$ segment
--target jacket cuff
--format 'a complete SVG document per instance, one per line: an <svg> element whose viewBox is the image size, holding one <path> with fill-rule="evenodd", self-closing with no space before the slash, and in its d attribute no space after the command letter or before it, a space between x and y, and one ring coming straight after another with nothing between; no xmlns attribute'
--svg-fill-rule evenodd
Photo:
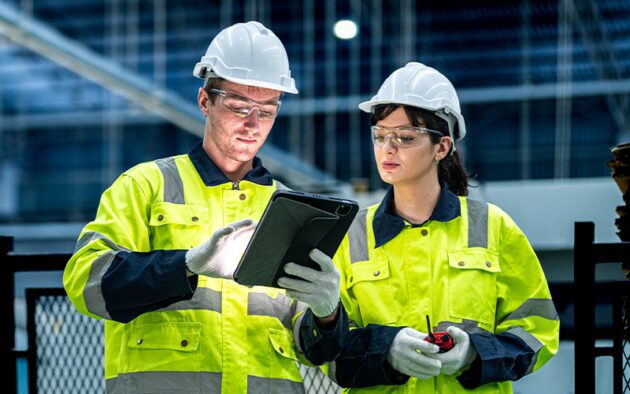
<svg viewBox="0 0 630 394"><path fill-rule="evenodd" d="M410 378L393 369L386 360L389 349L395 337L403 327L395 327L380 325L368 325L367 327L351 330L348 337L348 342L342 353L336 361L335 371L337 383L342 387L366 387L380 385L401 385L406 383Z"/></svg>
<svg viewBox="0 0 630 394"><path fill-rule="evenodd" d="M467 370L457 377L462 386L468 389L473 389L488 383L501 381L516 380L526 375L535 353L526 343L516 336L506 333L497 335L489 333L471 333L469 335L472 345L478 353L478 357L473 362Z"/></svg>
<svg viewBox="0 0 630 394"><path fill-rule="evenodd" d="M348 316L341 302L338 308L338 316L334 326L327 330L320 328L317 323L316 318L309 307L305 312L299 328L300 336L299 335L300 346L304 355L309 361L315 365L320 365L326 362L330 362L337 358L345 344L348 333Z"/></svg>
<svg viewBox="0 0 630 394"><path fill-rule="evenodd" d="M117 253L108 270L104 273L101 286L104 299L112 320L123 322L128 322L141 314L165 307L173 303L191 298L197 286L198 276L187 277L185 266L185 250L157 250L149 252L121 252Z"/></svg>

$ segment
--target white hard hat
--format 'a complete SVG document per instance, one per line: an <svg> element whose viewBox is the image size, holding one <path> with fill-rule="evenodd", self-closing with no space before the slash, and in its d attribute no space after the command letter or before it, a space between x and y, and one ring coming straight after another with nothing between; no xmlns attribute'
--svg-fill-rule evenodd
<svg viewBox="0 0 630 394"><path fill-rule="evenodd" d="M383 104L399 104L417 107L432 111L438 116L447 121L451 138L455 141L461 140L466 134L465 122L461 113L458 97L454 87L446 77L435 69L417 62L409 62L403 67L393 72L384 82L375 96L368 101L359 104L359 108L366 112L371 112L375 106ZM459 132L454 136L456 124Z"/></svg>
<svg viewBox="0 0 630 394"><path fill-rule="evenodd" d="M293 94L298 93L294 80L291 75L287 53L282 43L276 35L259 22L252 21L245 23L237 23L219 32L210 44L205 54L194 68L193 75L206 81L210 78L222 78L240 84L272 89Z"/></svg>

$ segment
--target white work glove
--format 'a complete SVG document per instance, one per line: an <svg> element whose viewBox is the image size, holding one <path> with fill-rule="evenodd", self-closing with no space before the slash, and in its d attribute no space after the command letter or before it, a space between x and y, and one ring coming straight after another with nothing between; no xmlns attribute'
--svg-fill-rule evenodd
<svg viewBox="0 0 630 394"><path fill-rule="evenodd" d="M291 262L287 263L284 267L284 271L288 274L305 280L284 277L278 278L278 285L286 289L289 296L297 300L305 303L309 305L314 315L318 317L326 317L332 314L338 306L340 298L339 293L339 289L340 275L330 257L317 249L312 249L308 256L321 267L320 271Z"/></svg>
<svg viewBox="0 0 630 394"><path fill-rule="evenodd" d="M185 258L187 269L195 274L211 277L232 279L236 267L255 229L255 225L251 219L245 219L230 224L215 231L211 237L202 244L187 251Z"/></svg>
<svg viewBox="0 0 630 394"><path fill-rule="evenodd" d="M423 333L411 328L407 327L399 331L393 341L387 354L387 360L392 367L403 374L420 379L427 379L439 375L442 365L440 361L427 356L433 355L439 351L439 347L426 341L427 334Z"/></svg>
<svg viewBox="0 0 630 394"><path fill-rule="evenodd" d="M448 326L447 331L452 337L455 344L449 351L430 355L434 359L441 361L442 364L441 373L447 375L451 375L472 363L477 355L477 353L473 346L471 346L469 335L464 331L457 327L453 326Z"/></svg>

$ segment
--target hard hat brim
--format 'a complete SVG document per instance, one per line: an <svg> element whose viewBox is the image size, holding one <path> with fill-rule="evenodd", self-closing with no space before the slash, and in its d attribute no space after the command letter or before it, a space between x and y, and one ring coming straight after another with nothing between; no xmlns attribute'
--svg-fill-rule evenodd
<svg viewBox="0 0 630 394"><path fill-rule="evenodd" d="M270 89L293 94L298 94L298 91L295 87L295 81L291 78L289 82L289 86L283 86L283 85L248 79L242 79L220 74L213 70L212 70L210 65L206 63L198 62L193 71L193 75L198 78L203 79L207 84L207 80L211 78L220 78L243 85Z"/></svg>
<svg viewBox="0 0 630 394"><path fill-rule="evenodd" d="M294 94L298 94L298 90L293 86L288 87L277 84L270 83L266 83L261 81L256 81L244 79L235 78L231 77L219 77L231 82L236 83L243 85L256 87L269 89L289 93Z"/></svg>

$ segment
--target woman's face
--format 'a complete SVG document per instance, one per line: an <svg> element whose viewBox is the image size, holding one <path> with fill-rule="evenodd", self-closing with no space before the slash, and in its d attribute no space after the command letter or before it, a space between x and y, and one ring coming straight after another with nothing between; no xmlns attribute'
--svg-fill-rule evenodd
<svg viewBox="0 0 630 394"><path fill-rule="evenodd" d="M383 146L374 147L375 158L379 173L383 181L391 185L412 184L427 179L437 178L437 172L439 161L445 157L450 147L450 141L449 137L443 137L439 144L432 144L428 134L420 134L418 145L403 148L397 147L390 137ZM403 107L399 107L389 115L376 123L377 127L392 128L404 126L413 126ZM423 120L418 127L425 127Z"/></svg>

